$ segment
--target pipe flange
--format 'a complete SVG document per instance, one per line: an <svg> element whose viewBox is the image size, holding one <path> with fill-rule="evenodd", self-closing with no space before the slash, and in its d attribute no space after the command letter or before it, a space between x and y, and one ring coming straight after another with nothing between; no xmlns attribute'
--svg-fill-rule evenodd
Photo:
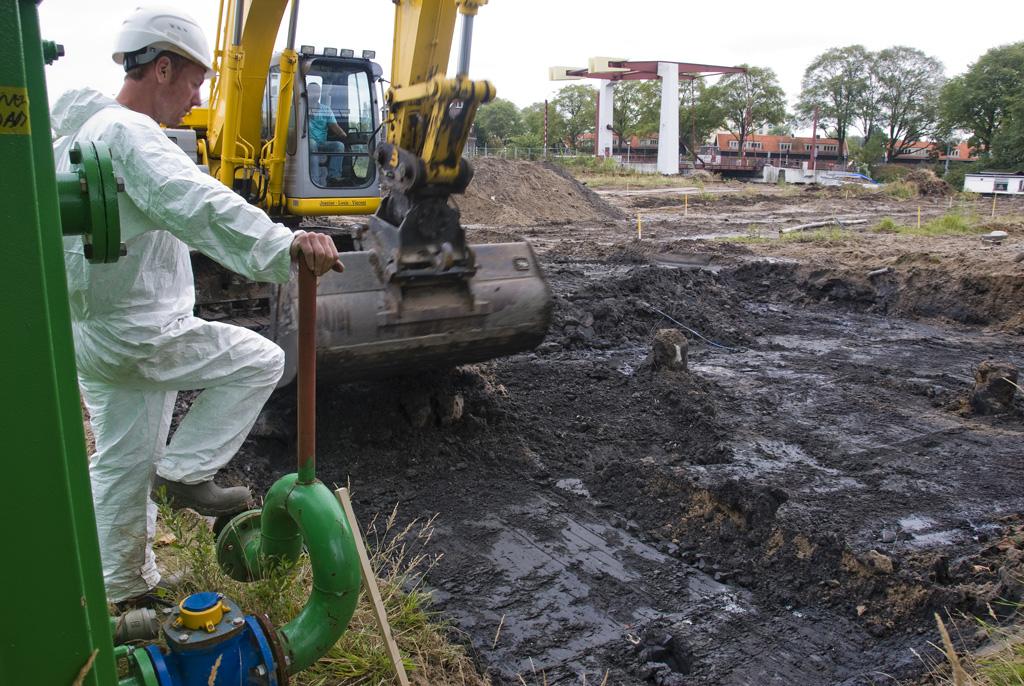
<svg viewBox="0 0 1024 686"><path fill-rule="evenodd" d="M115 176L109 147L99 142L90 142L83 145L76 143L69 152L69 160L74 167L74 173L58 175L58 190L69 198L73 198L78 202L61 202L62 232L66 235L83 235L83 252L91 263L115 263L122 254L119 211L117 195L125 189L123 181Z"/></svg>
<svg viewBox="0 0 1024 686"><path fill-rule="evenodd" d="M216 550L218 563L224 573L237 581L248 582L260 577L259 570L251 569L246 552L250 546L258 545L261 533L261 510L251 510L237 515L226 525L217 538Z"/></svg>
<svg viewBox="0 0 1024 686"><path fill-rule="evenodd" d="M268 615L264 614L251 615L257 622L262 630L269 644L274 660L276 667L276 671L278 686L287 686L289 679L288 667L286 656L277 631L273 625Z"/></svg>

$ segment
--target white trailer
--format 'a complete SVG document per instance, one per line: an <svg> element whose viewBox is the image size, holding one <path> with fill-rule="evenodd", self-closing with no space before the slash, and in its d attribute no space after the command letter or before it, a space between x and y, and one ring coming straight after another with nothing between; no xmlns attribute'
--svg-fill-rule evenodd
<svg viewBox="0 0 1024 686"><path fill-rule="evenodd" d="M978 173L969 173L965 175L964 186L963 190L984 194L1024 195L1024 172L1011 173L982 171Z"/></svg>

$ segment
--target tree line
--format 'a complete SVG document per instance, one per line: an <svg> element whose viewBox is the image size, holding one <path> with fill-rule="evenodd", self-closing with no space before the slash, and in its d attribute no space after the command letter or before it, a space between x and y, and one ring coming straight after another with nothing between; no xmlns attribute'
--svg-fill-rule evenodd
<svg viewBox="0 0 1024 686"><path fill-rule="evenodd" d="M805 70L795 111L788 111L785 94L771 68L745 65L746 73L726 74L712 85L701 79L680 82L680 139L683 150L693 155L715 130L724 129L738 138L740 151L752 133L765 130L778 134L790 134L794 129L809 127L816 111L822 136L838 139L840 151L849 148L851 158L866 165L894 159L904 144L923 140L934 141L942 150L964 137L985 165L1016 169L1024 163L1024 41L990 49L960 75L947 80L942 62L913 47L895 46L874 53L859 45L830 49L815 57ZM478 145L538 148L543 145L545 103L536 103L520 110L511 102L500 98L480 108L476 120ZM595 132L596 90L590 85L572 84L561 88L548 105L548 146L577 150L584 134ZM612 130L622 142L659 131L660 81L622 81L616 84Z"/></svg>

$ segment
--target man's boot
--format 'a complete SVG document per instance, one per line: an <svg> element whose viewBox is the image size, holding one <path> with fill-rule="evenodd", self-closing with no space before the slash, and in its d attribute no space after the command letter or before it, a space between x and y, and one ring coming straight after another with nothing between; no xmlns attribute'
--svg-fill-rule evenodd
<svg viewBox="0 0 1024 686"><path fill-rule="evenodd" d="M189 508L205 516L219 516L236 514L250 508L252 504L252 495L248 488L242 486L223 488L216 485L212 479L195 484L186 484L170 481L156 475L153 486L153 492L156 497L163 490L169 503L176 509Z"/></svg>
<svg viewBox="0 0 1024 686"><path fill-rule="evenodd" d="M179 594L179 588L182 584L182 574L164 574L154 587L143 593L113 604L119 615L134 609L147 607L151 608L172 607L176 604L176 598Z"/></svg>

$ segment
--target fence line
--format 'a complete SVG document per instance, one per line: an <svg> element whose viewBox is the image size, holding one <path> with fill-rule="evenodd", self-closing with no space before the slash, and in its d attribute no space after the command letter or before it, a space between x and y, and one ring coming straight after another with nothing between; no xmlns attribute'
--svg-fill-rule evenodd
<svg viewBox="0 0 1024 686"><path fill-rule="evenodd" d="M533 160L572 157L593 157L593 153L588 152L574 151L552 146L530 148L532 147L506 146L497 148L486 146L473 147L468 145L464 151L464 156L468 158L481 157L495 157L513 160Z"/></svg>
<svg viewBox="0 0 1024 686"><path fill-rule="evenodd" d="M464 156L468 158L487 157L494 157L511 160L554 160L570 158L595 158L594 153L590 151L570 150L560 147L530 147L508 146L499 147L479 146L467 146L464 151ZM657 154L643 154L622 152L612 155L610 159L624 166L639 168L656 165L657 161ZM690 156L681 154L679 158L681 168L686 169L694 166Z"/></svg>

